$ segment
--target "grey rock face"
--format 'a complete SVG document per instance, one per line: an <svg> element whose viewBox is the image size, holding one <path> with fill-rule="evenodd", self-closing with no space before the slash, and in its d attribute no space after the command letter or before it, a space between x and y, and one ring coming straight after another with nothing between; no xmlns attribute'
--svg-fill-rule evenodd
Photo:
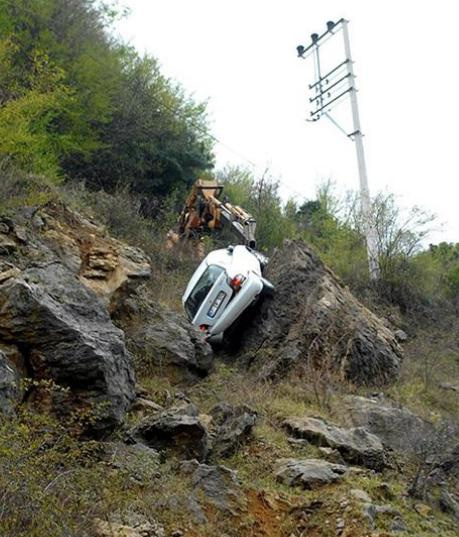
<svg viewBox="0 0 459 537"><path fill-rule="evenodd" d="M321 419L308 417L290 418L284 421L283 425L293 435L300 438L304 438L313 443L319 446L326 446L337 449L345 461L350 463L364 466L372 469L379 470L387 465L386 455L382 444L378 437L370 433L363 428L358 428L344 429L328 423Z"/></svg>
<svg viewBox="0 0 459 537"><path fill-rule="evenodd" d="M108 515L107 520L102 520L98 518L94 519L93 524L93 530L95 537L166 537L166 532L163 526L157 521L135 512L119 512Z"/></svg>
<svg viewBox="0 0 459 537"><path fill-rule="evenodd" d="M364 503L362 507L362 513L369 521L371 526L375 527L377 519L380 515L384 515L394 517L400 519L401 515L399 511L390 505L379 505L372 503Z"/></svg>
<svg viewBox="0 0 459 537"><path fill-rule="evenodd" d="M393 533L403 532L407 530L407 526L404 520L401 516L396 516L392 521L390 528L390 531L395 532Z"/></svg>
<svg viewBox="0 0 459 537"><path fill-rule="evenodd" d="M394 334L396 338L399 342L406 342L408 339L408 335L403 330L399 329L395 331Z"/></svg>
<svg viewBox="0 0 459 537"><path fill-rule="evenodd" d="M183 462L180 467L182 472L191 476L191 482L193 490L193 494L190 500L191 511L194 515L198 522L205 522L206 518L203 508L203 497L205 504L210 504L219 510L235 516L242 509L246 507L245 497L243 495L241 487L235 471L220 465L212 465L200 464L194 460Z"/></svg>
<svg viewBox="0 0 459 537"><path fill-rule="evenodd" d="M213 362L213 355L211 347L204 339L203 335L182 316L174 312L165 309L157 304L147 303L135 304L135 299L131 298L126 306L131 306L131 316L129 320L129 314L124 316L123 327L126 333L128 346L141 362L138 367L146 367L152 369L176 382L192 381L204 376L211 370Z"/></svg>
<svg viewBox="0 0 459 537"><path fill-rule="evenodd" d="M9 362L5 354L0 349L0 414L9 415L13 413L15 402L16 404L19 394L18 386L17 384L18 380L17 375L13 367Z"/></svg>
<svg viewBox="0 0 459 537"><path fill-rule="evenodd" d="M275 286L275 295L261 304L260 311L246 331L239 351L242 358L259 370L262 377L274 378L286 372L307 366L326 367L334 370L346 378L358 384L383 384L397 378L402 357L401 350L394 335L377 316L364 307L308 247L304 242L287 240L271 257L266 276Z"/></svg>
<svg viewBox="0 0 459 537"><path fill-rule="evenodd" d="M454 497L454 495L445 489L442 489L440 497L440 505L443 510L448 513L452 515L459 520L459 499Z"/></svg>
<svg viewBox="0 0 459 537"><path fill-rule="evenodd" d="M346 466L335 464L319 459L280 459L276 462L275 471L275 475L277 480L291 486L301 486L306 489L312 489L327 484L332 483L340 479L349 470Z"/></svg>
<svg viewBox="0 0 459 537"><path fill-rule="evenodd" d="M94 426L96 430L104 430L120 423L134 396L134 380L132 368L124 343L123 333L113 325L107 312L95 294L84 286L69 270L59 263L52 263L45 266L39 266L23 270L20 276L11 278L0 284L0 340L14 343L26 350L28 365L35 379L51 379L57 384L70 390L70 394L55 403L63 410L69 402L91 405L97 417Z"/></svg>
<svg viewBox="0 0 459 537"><path fill-rule="evenodd" d="M398 452L405 453L414 453L419 449L420 443L435 435L435 430L432 424L424 420L406 408L402 407L396 407L390 400L380 397L368 398L357 396L348 396L345 400L345 404L342 411L343 418L351 425L363 427L380 438L383 444Z"/></svg>
<svg viewBox="0 0 459 537"><path fill-rule="evenodd" d="M235 452L243 443L247 441L257 420L257 412L245 405L234 407L225 403L220 403L213 408L210 412L213 419L212 423L214 426L212 433L213 443L213 452L222 456L229 456Z"/></svg>
<svg viewBox="0 0 459 537"><path fill-rule="evenodd" d="M184 405L186 406L173 408L158 413L143 420L128 433L134 440L145 444L155 449L166 452L171 452L175 455L185 459L195 458L199 460L205 460L209 450L207 430L199 419L197 409L192 405Z"/></svg>

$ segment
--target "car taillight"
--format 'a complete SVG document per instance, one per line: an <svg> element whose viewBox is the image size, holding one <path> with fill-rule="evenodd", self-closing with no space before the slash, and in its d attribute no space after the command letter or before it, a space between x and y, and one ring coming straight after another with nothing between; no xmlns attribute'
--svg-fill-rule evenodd
<svg viewBox="0 0 459 537"><path fill-rule="evenodd" d="M212 318L215 317L216 314L218 310L223 302L225 297L226 297L226 293L224 291L220 291L212 305L208 311L207 315Z"/></svg>
<svg viewBox="0 0 459 537"><path fill-rule="evenodd" d="M205 332L207 330L208 326L209 325L202 324L199 326L199 330L202 332Z"/></svg>
<svg viewBox="0 0 459 537"><path fill-rule="evenodd" d="M230 279L229 282L228 282L232 289L237 292L241 287L246 278L246 277L241 274L239 274Z"/></svg>

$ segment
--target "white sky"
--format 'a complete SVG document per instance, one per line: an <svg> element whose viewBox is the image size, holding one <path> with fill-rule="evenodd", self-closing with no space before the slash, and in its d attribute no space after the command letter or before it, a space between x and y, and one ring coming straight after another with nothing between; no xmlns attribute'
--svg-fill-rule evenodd
<svg viewBox="0 0 459 537"><path fill-rule="evenodd" d="M387 190L398 195L401 206L420 205L436 213L443 229L430 237L432 241L459 241L458 128L459 118L458 31L459 2L452 0L387 0L383 2L354 0L121 0L131 11L130 16L118 24L119 33L141 52L148 52L158 58L166 75L178 80L198 99L208 99L214 135L226 145L216 145L217 167L226 163L247 164L244 158L254 163L260 174L268 164L272 174L282 181L284 197L313 197L317 184L324 178L332 177L343 190L358 187L357 165L354 145L325 118L315 123L308 123L308 84L311 80L311 63L296 58L296 45L309 45L311 32L323 33L327 20L348 19L360 109L371 192ZM336 114L347 107L342 104Z"/></svg>

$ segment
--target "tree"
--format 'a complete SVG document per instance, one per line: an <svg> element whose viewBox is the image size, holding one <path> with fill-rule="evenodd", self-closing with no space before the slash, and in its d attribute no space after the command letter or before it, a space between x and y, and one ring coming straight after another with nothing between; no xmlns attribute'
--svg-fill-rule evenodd
<svg viewBox="0 0 459 537"><path fill-rule="evenodd" d="M90 186L110 190L129 185L133 191L148 196L164 195L179 187L188 185L204 170L212 166L212 141L208 129L205 103L196 103L186 94L181 86L165 78L161 73L158 62L150 57L141 57L131 48L113 38L110 33L110 25L118 11L94 0L0 0L0 83L0 114L4 117L0 153L10 157L26 170L64 176L68 179L86 180Z"/></svg>
<svg viewBox="0 0 459 537"><path fill-rule="evenodd" d="M257 243L259 248L267 252L271 251L275 246L280 246L283 240L288 237L293 238L295 234L295 223L287 216L286 209L291 210L291 204L284 205L279 194L279 182L269 174L268 169L257 179L249 169L237 167L228 167L218 173L218 179L224 184L224 192L232 204L239 205L254 216L257 222Z"/></svg>

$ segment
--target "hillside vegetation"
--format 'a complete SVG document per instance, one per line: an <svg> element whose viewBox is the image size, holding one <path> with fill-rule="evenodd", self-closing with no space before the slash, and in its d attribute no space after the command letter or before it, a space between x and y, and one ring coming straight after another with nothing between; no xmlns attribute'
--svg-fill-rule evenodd
<svg viewBox="0 0 459 537"><path fill-rule="evenodd" d="M459 516L459 243L426 244L436 218L421 208L401 209L393 195L379 194L373 200L380 268L379 280L369 280L360 207L355 193L338 195L332 181L323 182L312 200L281 199L279 181L267 171L261 178L242 166L213 170L213 140L204 103L195 101L180 84L164 76L157 58L142 56L113 34L113 22L124 13L113 4L91 0L0 0L0 535L36 537L288 537L323 536L364 537L456 535ZM172 247L165 241L192 182L209 173L220 179L231 202L247 209L256 217L259 249L273 256L279 295L262 306L260 317L246 331L253 347L241 336L242 350L212 349L182 316L180 296L199 259L193 243ZM200 242L204 252L230 242L233 236L207 236ZM317 326L310 325L309 294L317 301ZM285 331L272 330L273 312L280 311ZM288 285L297 278L303 294L300 301ZM381 363L367 350L379 340ZM346 361L352 362L354 375L342 375ZM300 257L311 249L309 266ZM277 375L262 375L271 364Z"/></svg>

